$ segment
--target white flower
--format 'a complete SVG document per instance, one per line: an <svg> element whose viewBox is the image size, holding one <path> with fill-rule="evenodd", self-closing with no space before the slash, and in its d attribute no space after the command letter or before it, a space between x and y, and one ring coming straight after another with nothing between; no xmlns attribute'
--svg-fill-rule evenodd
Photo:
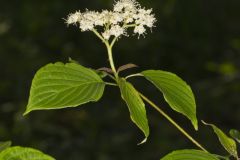
<svg viewBox="0 0 240 160"><path fill-rule="evenodd" d="M125 31L126 30L122 27L118 25L113 25L115 26L112 26L110 30L110 34L116 37L121 37L119 36L124 35Z"/></svg>
<svg viewBox="0 0 240 160"><path fill-rule="evenodd" d="M109 21L110 23L115 25L118 24L118 23L123 21L123 19L122 14L116 12L112 12L111 16L109 17Z"/></svg>
<svg viewBox="0 0 240 160"><path fill-rule="evenodd" d="M117 38L121 37L121 35L127 36L127 29L134 27L134 33L141 35L145 33L147 28L151 29L156 21L154 14L152 14L152 9L141 8L140 4L135 0L119 0L114 4L113 11L103 10L102 12L90 11L86 10L86 11L82 13L79 11L69 15L66 21L67 24L78 24L81 31L94 31L96 34L100 29L102 33L100 38L108 40L113 36Z"/></svg>
<svg viewBox="0 0 240 160"><path fill-rule="evenodd" d="M124 22L128 24L133 22L134 20L135 13L127 11L126 10L123 14L122 12L123 19L124 17Z"/></svg>
<svg viewBox="0 0 240 160"><path fill-rule="evenodd" d="M153 9L144 10L146 9L139 9L138 11L138 15L137 13L134 17L136 20L136 24L140 25L147 26L150 28L152 28L156 20L153 14L151 14L152 10Z"/></svg>
<svg viewBox="0 0 240 160"><path fill-rule="evenodd" d="M122 12L127 11L136 12L137 8L139 5L138 1L137 3L136 0L121 0L117 2L116 2L114 6L114 11L117 12Z"/></svg>
<svg viewBox="0 0 240 160"><path fill-rule="evenodd" d="M86 11L86 12L82 14L82 17L80 21L80 27L82 31L86 31L91 30L94 28L95 24L96 23L98 19L98 14L100 13L93 11Z"/></svg>
<svg viewBox="0 0 240 160"><path fill-rule="evenodd" d="M111 36L120 37L122 35L128 35L125 33L125 29L122 27L118 25L112 25L110 29L105 31L105 32L102 33L102 35L105 40L109 40Z"/></svg>
<svg viewBox="0 0 240 160"><path fill-rule="evenodd" d="M107 10L104 10L100 13L99 14L98 19L96 23L96 25L103 26L105 24L109 23L109 17L111 13Z"/></svg>
<svg viewBox="0 0 240 160"><path fill-rule="evenodd" d="M134 33L136 33L140 35L144 34L146 31L146 30L143 25L138 25L140 26L136 26L134 29Z"/></svg>
<svg viewBox="0 0 240 160"><path fill-rule="evenodd" d="M86 19L82 19L80 22L80 29L83 31L87 31L95 29L94 28L94 22L92 21L90 21Z"/></svg>
<svg viewBox="0 0 240 160"><path fill-rule="evenodd" d="M76 24L81 18L81 12L78 11L73 14L69 14L68 18L67 18L66 22L68 25L71 24Z"/></svg>

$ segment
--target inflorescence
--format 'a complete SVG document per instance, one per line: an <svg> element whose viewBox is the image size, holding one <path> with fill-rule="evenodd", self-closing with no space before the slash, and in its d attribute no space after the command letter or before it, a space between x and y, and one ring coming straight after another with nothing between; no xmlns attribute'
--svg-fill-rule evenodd
<svg viewBox="0 0 240 160"><path fill-rule="evenodd" d="M146 33L146 27L151 29L156 21L154 14L152 14L152 9L146 9L141 7L139 3L135 0L120 0L114 3L113 11L103 10L102 12L92 11L87 10L84 12L77 11L77 12L70 14L66 20L67 25L73 24L79 26L82 32L87 31L92 31L98 34L100 38L108 41L112 37L118 38L121 36L130 36L127 32L127 28L134 28L133 30L134 34L143 35Z"/></svg>

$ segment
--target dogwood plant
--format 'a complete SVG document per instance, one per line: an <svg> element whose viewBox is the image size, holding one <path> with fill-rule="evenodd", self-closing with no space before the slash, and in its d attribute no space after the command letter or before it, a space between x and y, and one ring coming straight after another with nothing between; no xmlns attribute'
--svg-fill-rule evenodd
<svg viewBox="0 0 240 160"><path fill-rule="evenodd" d="M200 149L198 150L183 150L175 151L162 158L162 160L184 160L188 159L201 160L211 160L228 159L228 157L209 153L205 148L190 135L159 107L144 95L134 88L132 84L128 82L128 78L137 77L143 77L154 85L162 92L164 98L171 108L175 111L182 114L190 120L195 130L198 130L198 122L196 114L196 102L192 91L189 85L174 73L161 70L148 70L135 74L129 75L125 77L121 77L119 73L125 70L137 66L133 64L127 64L116 68L114 62L112 49L115 43L124 36L138 36L138 38L145 36L148 30L152 30L156 23L156 19L152 9L147 9L143 7L135 0L120 0L115 2L112 10L92 11L87 10L83 12L79 11L69 14L65 21L69 25L75 25L83 32L88 31L92 32L105 44L107 51L110 64L110 68L105 67L95 70L84 67L74 61L65 64L60 62L48 64L40 69L36 74L32 82L29 100L25 114L35 110L43 110L58 109L70 107L76 107L85 103L99 100L103 94L105 86L117 86L120 90L122 99L126 102L129 110L131 119L143 133L145 138L139 144L145 143L149 135L149 129L147 116L144 102L147 103L162 115L178 129L182 133ZM218 128L214 125L203 123L211 126L218 137L222 145L231 156L238 160L236 142L225 134ZM240 134L235 130L230 133L236 138ZM103 79L107 76L111 78L113 82L107 82Z"/></svg>

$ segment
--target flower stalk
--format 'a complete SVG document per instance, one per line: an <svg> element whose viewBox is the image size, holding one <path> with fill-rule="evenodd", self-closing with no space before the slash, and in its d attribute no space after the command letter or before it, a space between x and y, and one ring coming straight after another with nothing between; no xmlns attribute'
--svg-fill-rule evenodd
<svg viewBox="0 0 240 160"><path fill-rule="evenodd" d="M105 42L107 49L109 61L110 65L116 79L118 79L118 74L116 70L113 58L112 51L112 45L109 45L109 42Z"/></svg>
<svg viewBox="0 0 240 160"><path fill-rule="evenodd" d="M106 46L108 55L108 59L109 59L110 66L113 72L116 79L118 78L118 73L117 73L113 58L113 54L112 50L113 46L115 43L117 39L116 36L112 41L110 45L109 42L109 41L104 39L98 32L98 31L94 29L93 31L97 37L101 39Z"/></svg>

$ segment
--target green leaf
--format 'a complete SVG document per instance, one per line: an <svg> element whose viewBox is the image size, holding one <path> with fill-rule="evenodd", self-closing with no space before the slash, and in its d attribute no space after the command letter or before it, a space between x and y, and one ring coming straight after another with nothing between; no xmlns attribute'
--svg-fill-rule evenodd
<svg viewBox="0 0 240 160"><path fill-rule="evenodd" d="M184 115L191 120L191 121L193 125L196 130L198 129L198 121L196 115L196 104L194 96L192 91L189 85L179 77L176 75L172 73L164 71L158 70L148 70L142 72L143 76L155 85L163 94L166 101L170 106L172 109Z"/></svg>
<svg viewBox="0 0 240 160"><path fill-rule="evenodd" d="M229 133L230 133L231 137L235 139L239 144L240 142L240 132L238 130L232 129L231 129Z"/></svg>
<svg viewBox="0 0 240 160"><path fill-rule="evenodd" d="M195 150L189 149L191 150L181 150L175 151L167 155L163 158L160 160L220 160L215 155L207 153L203 151L199 150Z"/></svg>
<svg viewBox="0 0 240 160"><path fill-rule="evenodd" d="M0 153L0 160L55 160L55 159L37 150L30 148L26 148L15 146L17 147L11 147L6 149Z"/></svg>
<svg viewBox="0 0 240 160"><path fill-rule="evenodd" d="M217 127L215 125L206 123L207 122L201 121L206 125L207 125L211 126L218 137L219 140L222 145L225 149L229 153L233 156L237 158L238 156L236 143L233 139L229 137L222 131Z"/></svg>
<svg viewBox="0 0 240 160"><path fill-rule="evenodd" d="M70 107L75 107L88 102L93 101L97 101L102 97L105 85L101 78L97 73L90 69L84 67L75 63L70 63L64 64L59 62L54 64L49 64L41 68L36 74L32 82L29 101L27 107L26 114L34 110L39 110L58 109Z"/></svg>
<svg viewBox="0 0 240 160"><path fill-rule="evenodd" d="M11 141L7 141L5 142L0 142L0 152L11 146Z"/></svg>
<svg viewBox="0 0 240 160"><path fill-rule="evenodd" d="M121 95L124 101L126 102L130 112L130 116L132 120L143 132L145 136L145 138L140 144L145 143L149 135L149 129L148 122L146 114L145 105L141 98L139 94L133 86L128 82L124 79L119 79L119 85L121 93Z"/></svg>

